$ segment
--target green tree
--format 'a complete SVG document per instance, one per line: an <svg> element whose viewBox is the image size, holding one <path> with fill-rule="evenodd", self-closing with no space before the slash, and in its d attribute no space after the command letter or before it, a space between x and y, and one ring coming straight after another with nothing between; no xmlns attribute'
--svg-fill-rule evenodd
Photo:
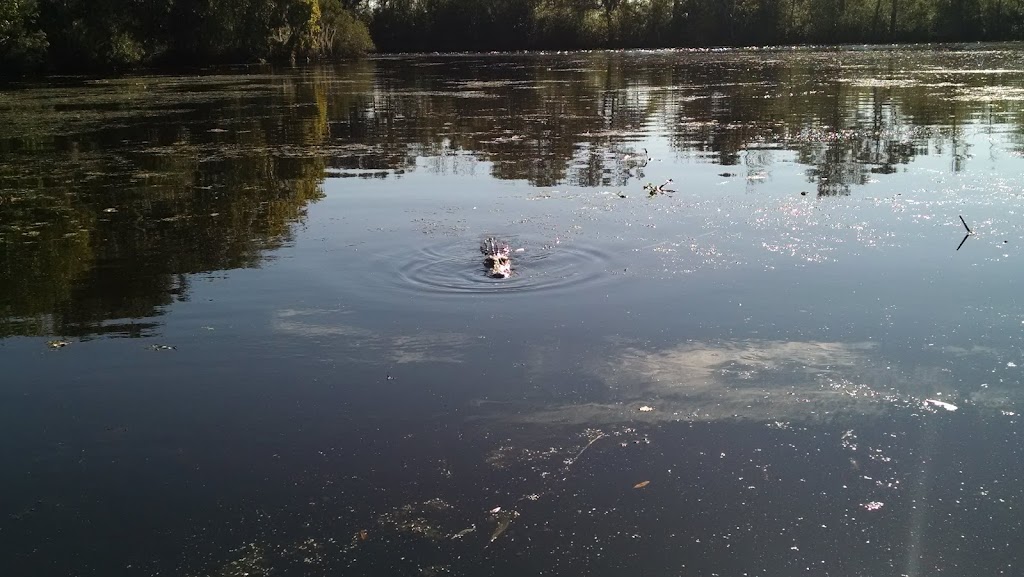
<svg viewBox="0 0 1024 577"><path fill-rule="evenodd" d="M616 11L621 4L622 0L599 0L605 22L606 32L606 42L611 46L616 40L615 28L613 25L613 18Z"/></svg>
<svg viewBox="0 0 1024 577"><path fill-rule="evenodd" d="M38 6L35 0L6 0L0 3L0 66L20 69L38 66L44 60L47 43L45 34L35 26L38 15Z"/></svg>
<svg viewBox="0 0 1024 577"><path fill-rule="evenodd" d="M309 28L310 40L310 51L312 56L320 59L336 57L353 56L373 51L375 47L366 24L357 18L351 10L346 8L339 0L321 0L321 12L319 25Z"/></svg>

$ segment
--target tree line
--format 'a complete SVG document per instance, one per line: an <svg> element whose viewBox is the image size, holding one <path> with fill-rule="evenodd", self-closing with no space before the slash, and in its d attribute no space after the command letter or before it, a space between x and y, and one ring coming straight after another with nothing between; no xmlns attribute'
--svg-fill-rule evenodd
<svg viewBox="0 0 1024 577"><path fill-rule="evenodd" d="M14 72L33 69L66 70L100 70L121 69L144 65L192 65L270 61L299 61L336 58L361 54L374 49L366 24L352 9L350 0L0 0L0 71Z"/></svg>
<svg viewBox="0 0 1024 577"><path fill-rule="evenodd" d="M1020 39L1024 30L1024 1L1010 0L377 0L368 17L374 41L382 51L413 51L695 47L764 45L1003 40Z"/></svg>
<svg viewBox="0 0 1024 577"><path fill-rule="evenodd" d="M1024 0L3 0L0 4L0 70L7 72L36 69L115 69L141 65L234 63L264 61L299 62L353 56L376 49L386 52L402 52L691 47L762 45L1007 40L1024 38Z"/></svg>

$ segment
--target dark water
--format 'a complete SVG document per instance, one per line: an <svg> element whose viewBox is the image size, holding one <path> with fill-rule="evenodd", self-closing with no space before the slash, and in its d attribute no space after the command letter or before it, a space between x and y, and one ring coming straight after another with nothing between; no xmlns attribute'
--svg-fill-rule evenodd
<svg viewBox="0 0 1024 577"><path fill-rule="evenodd" d="M111 576L373 575L818 576L1024 575L1024 456L1021 449L1024 207L1024 48L980 45L967 48L619 53L382 58L347 66L290 71L254 70L100 80L66 78L0 91L0 576ZM487 279L478 246L490 235L511 243L514 277Z"/></svg>

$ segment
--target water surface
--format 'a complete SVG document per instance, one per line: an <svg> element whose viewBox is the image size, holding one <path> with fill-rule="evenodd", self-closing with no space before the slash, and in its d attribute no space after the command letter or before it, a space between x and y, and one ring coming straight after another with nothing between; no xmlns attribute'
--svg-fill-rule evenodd
<svg viewBox="0 0 1024 577"><path fill-rule="evenodd" d="M639 52L385 57L333 68L214 70L188 76L59 79L0 91L0 361L0 455L0 571L5 575L908 575L1015 575L1022 563L1021 332L1024 53L1018 45L920 48ZM478 246L492 235L513 247L514 276L488 279Z"/></svg>

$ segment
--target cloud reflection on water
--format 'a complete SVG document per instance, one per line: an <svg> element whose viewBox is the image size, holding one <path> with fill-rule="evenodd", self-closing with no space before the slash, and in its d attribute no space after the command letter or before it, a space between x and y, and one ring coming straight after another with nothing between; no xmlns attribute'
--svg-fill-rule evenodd
<svg viewBox="0 0 1024 577"><path fill-rule="evenodd" d="M332 355L348 362L363 360L370 362L388 361L398 364L431 362L436 363L463 363L463 350L472 341L469 335L445 331L390 335L386 333L348 324L331 322L325 319L337 314L344 314L343 311L305 310L279 310L273 320L274 331L306 338L342 338L346 339L332 350Z"/></svg>
<svg viewBox="0 0 1024 577"><path fill-rule="evenodd" d="M689 341L656 350L624 345L613 355L592 365L591 373L605 385L609 398L598 403L590 400L547 407L527 414L524 419L533 423L594 424L636 421L707 421L737 419L760 421L829 421L853 416L880 415L897 408L920 413L936 411L924 400L935 399L1003 409L1018 402L1010 389L967 390L955 384L948 370L938 365L896 366L881 356L878 344L867 342L852 343L811 341L744 340L712 342ZM654 407L654 411L643 411L640 407Z"/></svg>

